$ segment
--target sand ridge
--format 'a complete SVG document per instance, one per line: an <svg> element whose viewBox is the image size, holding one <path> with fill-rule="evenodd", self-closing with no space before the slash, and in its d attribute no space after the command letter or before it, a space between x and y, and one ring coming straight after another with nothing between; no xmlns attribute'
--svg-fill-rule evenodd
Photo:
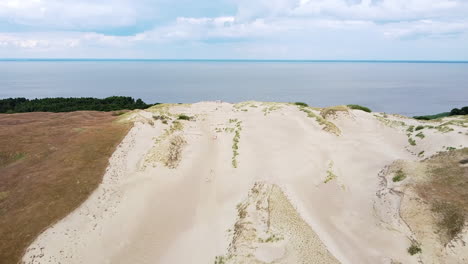
<svg viewBox="0 0 468 264"><path fill-rule="evenodd" d="M128 116L136 121L134 126L112 157L102 184L82 206L37 238L27 251L23 259L25 263L300 263L396 263L418 263L418 257L409 255L407 249L411 243L409 232L398 220L398 215L386 214L386 225L381 217L388 203L380 201L378 193L382 188L379 172L397 159L420 160L422 150L428 156L449 147L467 147L465 122L443 125L453 130L427 128L425 138L416 137L414 131L408 136L408 127L419 125L419 121L398 116L352 110L323 113L320 109L308 107L304 109L293 104L252 102L233 104L218 102L202 102L190 105L164 105L136 112ZM239 246L233 238L233 231L240 218L239 204L247 204L251 210L243 217L257 219L248 223L250 232L242 233L244 243ZM168 156L177 156L177 161L170 166L164 162ZM174 136L181 145L171 151ZM192 120L177 120L179 114L188 115ZM417 145L410 145L408 137L415 138ZM260 196L252 196L252 190L258 190ZM170 129L178 121L182 127ZM270 219L271 230L266 223L263 219ZM294 232L302 233L304 239L298 237ZM267 213L261 210L271 205ZM167 116L166 125L161 116ZM236 251L233 246L244 249ZM292 219L283 219L288 214Z"/></svg>

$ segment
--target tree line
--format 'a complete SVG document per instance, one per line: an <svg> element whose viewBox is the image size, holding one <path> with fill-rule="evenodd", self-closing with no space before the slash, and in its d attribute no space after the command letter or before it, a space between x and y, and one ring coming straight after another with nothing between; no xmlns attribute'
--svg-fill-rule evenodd
<svg viewBox="0 0 468 264"><path fill-rule="evenodd" d="M446 112L434 115L418 116L413 117L416 119L423 120L430 120L439 118L444 117L458 115L468 115L468 106L466 106L459 109L457 108L452 109L450 112Z"/></svg>
<svg viewBox="0 0 468 264"><path fill-rule="evenodd" d="M15 98L0 99L0 113L13 113L36 112L66 112L87 110L92 111L111 111L129 109L127 110L144 109L153 105L147 104L140 99L135 100L134 98L122 96L113 96L102 99L88 97L74 98L47 98L37 99Z"/></svg>

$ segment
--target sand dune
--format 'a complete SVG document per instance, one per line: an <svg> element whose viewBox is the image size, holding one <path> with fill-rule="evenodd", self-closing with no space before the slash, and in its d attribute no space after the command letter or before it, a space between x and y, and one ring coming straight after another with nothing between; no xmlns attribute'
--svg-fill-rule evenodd
<svg viewBox="0 0 468 264"><path fill-rule="evenodd" d="M159 105L144 111L133 112L125 117L136 123L113 155L101 185L82 206L39 236L26 252L23 259L25 263L370 263L420 263L424 255L411 255L406 251L418 238L409 225L400 216L401 195L384 182L386 167L398 160L418 161L442 151L468 147L467 119L462 117L446 118L442 121L423 122L401 116L350 110L344 107L321 109L297 106L293 104L250 102L235 104L215 102L204 102L190 105ZM186 114L192 120L176 120L179 114ZM453 251L468 250L459 242ZM418 125L429 126L421 131L413 130Z"/></svg>

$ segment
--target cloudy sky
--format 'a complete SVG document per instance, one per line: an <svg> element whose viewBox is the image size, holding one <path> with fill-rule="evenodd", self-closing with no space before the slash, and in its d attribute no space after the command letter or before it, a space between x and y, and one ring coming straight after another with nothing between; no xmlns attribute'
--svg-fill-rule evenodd
<svg viewBox="0 0 468 264"><path fill-rule="evenodd" d="M377 59L400 60L468 60L468 0L165 0L0 0L0 58L135 58L194 59Z"/></svg>

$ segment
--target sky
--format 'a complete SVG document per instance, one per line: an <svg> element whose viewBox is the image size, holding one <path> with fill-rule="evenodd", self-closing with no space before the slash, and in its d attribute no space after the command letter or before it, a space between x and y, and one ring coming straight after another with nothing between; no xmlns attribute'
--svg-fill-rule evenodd
<svg viewBox="0 0 468 264"><path fill-rule="evenodd" d="M468 60L468 0L164 0L0 0L0 58L117 58L168 59L273 59L354 60Z"/></svg>

